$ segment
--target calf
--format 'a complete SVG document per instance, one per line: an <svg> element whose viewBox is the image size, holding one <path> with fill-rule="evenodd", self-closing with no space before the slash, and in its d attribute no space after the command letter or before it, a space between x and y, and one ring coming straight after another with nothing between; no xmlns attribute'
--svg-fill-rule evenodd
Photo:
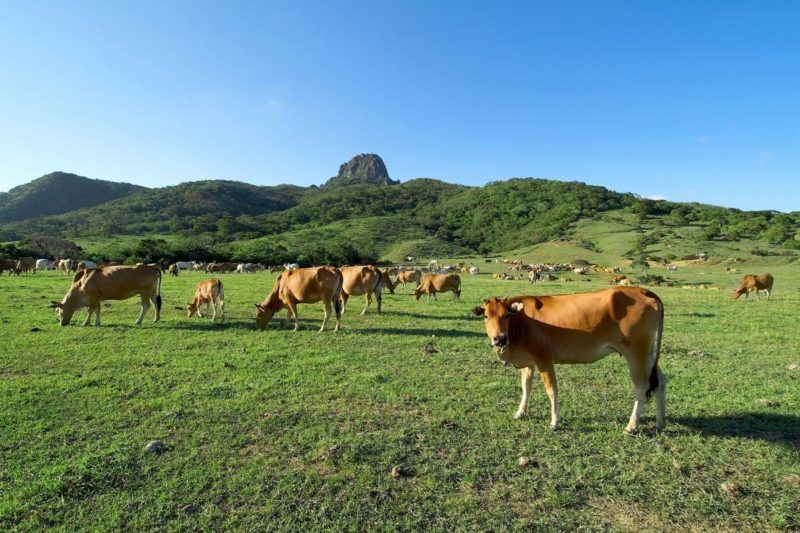
<svg viewBox="0 0 800 533"><path fill-rule="evenodd" d="M215 321L217 312L217 306L219 306L221 313L221 322L225 321L225 309L223 285L220 279L209 279L201 281L197 284L193 300L187 304L187 317L197 316L203 318L204 316L200 310L200 305L205 304L205 315L209 315L209 306L213 307L213 314L210 321Z"/></svg>

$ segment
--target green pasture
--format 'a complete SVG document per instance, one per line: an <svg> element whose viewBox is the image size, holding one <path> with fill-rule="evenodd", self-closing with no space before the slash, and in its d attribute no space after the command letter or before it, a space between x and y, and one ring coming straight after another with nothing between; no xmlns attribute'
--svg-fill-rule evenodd
<svg viewBox="0 0 800 533"><path fill-rule="evenodd" d="M0 279L0 530L350 530L510 530L783 530L800 528L800 369L800 284L800 266L770 265L776 280L773 301L733 301L728 294L742 274L726 274L723 266L687 267L671 275L677 287L654 288L667 307L661 368L669 379L666 431L654 432L654 405L648 406L638 437L622 435L634 401L625 363L614 355L590 366L558 366L563 429L549 431L549 404L542 387L535 385L527 417L512 420L520 396L518 371L500 363L489 349L481 320L472 318L469 309L488 296L564 293L607 288L608 275L531 286L525 281L495 281L490 274L503 266L475 258L483 274L464 277L461 303L444 294L436 301L412 301L410 287L384 297L384 316L359 315L363 299L352 298L340 332L316 333L322 317L321 304L300 306L301 331L281 328L283 314L265 332L254 329L253 303L262 300L274 282L274 274L223 275L228 319L225 326L187 317L182 309L203 274L163 277L163 321L134 327L138 298L103 306L101 328L80 327L86 311L77 313L72 326L60 327L47 303L65 294L70 280L53 272ZM162 454L147 454L143 447L154 439L166 445ZM629 244L611 240L599 245L615 253ZM700 283L724 290L685 290L680 286ZM763 269L749 262L740 268L757 272Z"/></svg>

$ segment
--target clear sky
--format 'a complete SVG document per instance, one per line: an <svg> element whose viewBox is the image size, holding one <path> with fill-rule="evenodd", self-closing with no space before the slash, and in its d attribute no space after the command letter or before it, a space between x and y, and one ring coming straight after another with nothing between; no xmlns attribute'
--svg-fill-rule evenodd
<svg viewBox="0 0 800 533"><path fill-rule="evenodd" d="M800 210L800 2L794 1L465 2L424 1L148 2L51 2L0 0L0 191L55 170L152 186L209 178L235 179L258 184L318 184L335 174L340 164L361 151L381 154L393 178L431 177L466 184L528 176L581 181L644 195L754 209Z"/></svg>

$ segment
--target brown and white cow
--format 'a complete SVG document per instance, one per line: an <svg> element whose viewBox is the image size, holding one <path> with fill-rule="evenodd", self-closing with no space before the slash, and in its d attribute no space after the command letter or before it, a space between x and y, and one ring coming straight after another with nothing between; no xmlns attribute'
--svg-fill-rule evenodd
<svg viewBox="0 0 800 533"><path fill-rule="evenodd" d="M344 277L337 267L325 267L300 268L293 270L287 270L281 273L276 280L271 292L263 302L256 304L256 322L259 328L265 329L274 314L282 309L287 307L287 320L289 315L293 316L295 323L294 331L299 330L299 321L297 310L297 303L314 303L322 301L324 306L324 318L319 332L325 331L332 307L335 312L336 320L335 331L340 330L341 318L341 308L340 299Z"/></svg>
<svg viewBox="0 0 800 533"><path fill-rule="evenodd" d="M364 315L371 303L373 295L376 301L377 315L381 315L382 291L382 286L383 274L377 267L370 265L364 265L362 266L346 266L340 268L343 278L343 283L341 292L342 306L341 313L344 314L346 309L347 303L350 296L358 296L365 295L365 305L360 315Z"/></svg>
<svg viewBox="0 0 800 533"><path fill-rule="evenodd" d="M141 311L135 323L139 325L153 302L156 308L154 322L159 322L162 303L160 293L161 271L147 265L130 266L94 267L81 270L75 274L72 286L61 302L52 301L50 307L56 308L59 321L63 327L69 324L75 312L82 307L89 307L89 312L83 326L88 325L93 312L95 316L95 325L100 326L100 305L102 301L113 300L125 300L137 294L141 297Z"/></svg>
<svg viewBox="0 0 800 533"><path fill-rule="evenodd" d="M742 279L738 288L732 291L732 298L737 299L744 293L746 300L748 297L750 292L755 291L757 299L760 299L760 291L764 290L767 294L767 300L770 299L774 281L774 277L768 273L753 275L745 275Z"/></svg>
<svg viewBox="0 0 800 533"><path fill-rule="evenodd" d="M452 291L454 300L459 300L461 292L460 283L461 285L460 277L456 274L426 274L418 288L414 289L413 294L414 299L418 301L422 294L427 294L429 301L431 293L436 300L436 293Z"/></svg>
<svg viewBox="0 0 800 533"><path fill-rule="evenodd" d="M178 265L179 264L173 263L168 266L167 271L170 275L174 276L178 276L179 274L180 269Z"/></svg>
<svg viewBox="0 0 800 533"><path fill-rule="evenodd" d="M625 433L636 432L644 405L649 397L655 392L657 407L657 429L665 427L666 379L658 366L663 328L664 305L656 294L646 289L635 287L624 288L616 287L600 291L565 295L541 296L521 296L505 299L492 298L473 310L475 315L484 317L484 325L492 347L500 359L521 369L522 397L515 418L520 419L524 414L528 403L534 368L538 368L551 403L551 429L557 429L560 423L554 364L592 363L612 353L619 353L626 359L635 389L635 403Z"/></svg>
<svg viewBox="0 0 800 533"><path fill-rule="evenodd" d="M35 275L37 271L36 264L36 258L30 257L23 257L18 259L16 266L16 273L20 273L24 272L27 276L28 271L32 271Z"/></svg>
<svg viewBox="0 0 800 533"><path fill-rule="evenodd" d="M395 281L395 287L397 283L402 283L404 288L406 288L406 284L409 283L414 282L416 288L420 285L422 277L421 271L415 269L413 270L405 270L398 272Z"/></svg>
<svg viewBox="0 0 800 533"><path fill-rule="evenodd" d="M204 316L200 310L200 305L205 304L205 315L209 315L209 306L213 307L213 313L211 317L212 322L215 321L218 305L221 312L221 321L224 322L225 318L225 310L224 293L222 281L218 279L209 279L201 281L197 284L193 300L187 304L187 317L197 316L203 318Z"/></svg>

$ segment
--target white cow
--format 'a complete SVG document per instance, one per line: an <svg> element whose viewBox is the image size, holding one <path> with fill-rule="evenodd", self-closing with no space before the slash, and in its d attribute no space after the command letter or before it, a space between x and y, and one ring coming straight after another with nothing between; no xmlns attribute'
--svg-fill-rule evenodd
<svg viewBox="0 0 800 533"><path fill-rule="evenodd" d="M179 261L174 264L176 264L178 269L181 270L186 270L188 271L193 269L194 267L194 263L186 261Z"/></svg>
<svg viewBox="0 0 800 533"><path fill-rule="evenodd" d="M47 259L38 259L36 262L36 270L53 270L55 267L55 263Z"/></svg>
<svg viewBox="0 0 800 533"><path fill-rule="evenodd" d="M479 273L479 268L475 266L473 266L469 268L469 274L474 275L480 274Z"/></svg>

